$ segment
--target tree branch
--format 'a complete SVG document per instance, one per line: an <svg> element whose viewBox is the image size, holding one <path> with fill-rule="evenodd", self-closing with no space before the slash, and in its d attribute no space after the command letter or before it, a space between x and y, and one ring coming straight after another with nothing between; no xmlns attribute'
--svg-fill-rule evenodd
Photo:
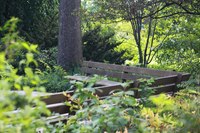
<svg viewBox="0 0 200 133"><path fill-rule="evenodd" d="M155 33L157 25L157 19L154 26L153 32L152 35L153 33L151 41L150 51L148 55L147 64L149 62L152 51L152 49L151 49L153 46Z"/></svg>
<svg viewBox="0 0 200 133"><path fill-rule="evenodd" d="M163 10L168 7L176 3L166 3L164 6L154 12L142 17L142 19L149 17L151 17Z"/></svg>
<svg viewBox="0 0 200 133"><path fill-rule="evenodd" d="M190 9L188 9L182 5L183 3L182 2L178 3L179 2L173 2L182 9L188 14L195 15L200 15L200 12L192 12L188 10Z"/></svg>
<svg viewBox="0 0 200 133"><path fill-rule="evenodd" d="M152 18L157 19L158 19L170 17L176 15L181 14L188 15L188 13L186 12L177 12L170 14L156 17L154 17ZM192 14L195 15L200 15L200 14Z"/></svg>
<svg viewBox="0 0 200 133"><path fill-rule="evenodd" d="M152 27L151 29L152 25L152 18L150 18L148 29L148 34L145 47L144 54L144 67L147 63L147 59L146 61L147 55L147 51L149 43L149 42L151 31Z"/></svg>
<svg viewBox="0 0 200 133"><path fill-rule="evenodd" d="M150 64L161 46L162 46L166 38L169 36L169 34L172 28L172 26L169 31L168 34L166 34L166 36L163 38L162 42L158 45L152 51L154 51L155 50L155 52L154 53L150 60L149 60L149 62L147 62L147 64ZM156 50L155 49L156 49Z"/></svg>

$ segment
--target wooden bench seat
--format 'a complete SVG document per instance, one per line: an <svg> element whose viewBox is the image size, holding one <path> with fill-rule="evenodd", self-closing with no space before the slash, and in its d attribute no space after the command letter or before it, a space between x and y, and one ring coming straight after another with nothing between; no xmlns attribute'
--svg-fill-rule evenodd
<svg viewBox="0 0 200 133"><path fill-rule="evenodd" d="M109 86L118 85L122 85L122 83L118 82L105 79L103 79L98 81L95 83L98 87L98 85L101 86ZM86 82L90 80L91 80L92 77L85 76L75 75L73 76L67 76L68 79L73 80L81 81Z"/></svg>
<svg viewBox="0 0 200 133"><path fill-rule="evenodd" d="M113 81L105 79L100 79L102 80L99 80L96 82L94 87L95 87L97 91L96 92L97 95L101 97L106 96L108 96L111 91L114 90L118 89L125 90L125 88L124 88L122 83L120 82ZM73 76L67 76L68 79L73 80L79 81L86 82L92 79L92 77L84 76L75 75Z"/></svg>

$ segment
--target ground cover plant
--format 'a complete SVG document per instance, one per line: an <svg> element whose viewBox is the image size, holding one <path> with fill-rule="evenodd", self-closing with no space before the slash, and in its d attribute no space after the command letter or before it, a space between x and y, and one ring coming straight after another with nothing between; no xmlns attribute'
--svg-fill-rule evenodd
<svg viewBox="0 0 200 133"><path fill-rule="evenodd" d="M51 66L46 66L46 69L43 71L38 71L38 72L40 75L40 77L43 83L41 84L44 86L45 86L47 92L52 92L50 93L56 92L60 92L69 90L70 86L69 81L64 77L67 76L67 72L60 67L61 66L57 66L49 67Z"/></svg>
<svg viewBox="0 0 200 133"><path fill-rule="evenodd" d="M162 94L155 96L148 95L150 92L143 96L143 100L133 98L134 92L130 90L125 92L118 90L111 92L111 95L104 98L100 98L94 94L95 88L92 87L97 79L95 76L92 80L84 84L81 82L72 82L77 89L72 96L67 95L68 98L73 101L73 104L66 102L67 105L71 107L71 110L76 111L75 115L69 118L68 122L61 127L66 131L74 133L78 132L82 133L91 132L97 133L102 132L107 132L111 133L118 132L145 132L143 133L150 132L200 132L199 123L200 123L199 118L200 113L199 110L200 87L197 87L189 85L183 90L177 93L173 96L166 94ZM141 89L145 90L147 86L143 86Z"/></svg>

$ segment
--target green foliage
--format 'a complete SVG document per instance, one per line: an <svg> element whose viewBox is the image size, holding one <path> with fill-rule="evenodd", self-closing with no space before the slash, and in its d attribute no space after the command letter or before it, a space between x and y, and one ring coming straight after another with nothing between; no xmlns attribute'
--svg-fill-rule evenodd
<svg viewBox="0 0 200 133"><path fill-rule="evenodd" d="M174 25L172 31L171 29L171 34L162 46L158 55L157 60L161 67L163 66L167 66L172 68L175 70L188 72L194 75L195 77L200 74L199 66L200 58L200 54L199 29L199 23L200 19L199 18L189 17L183 17L185 18L181 18L177 19L175 24Z"/></svg>
<svg viewBox="0 0 200 133"><path fill-rule="evenodd" d="M56 62L57 58L57 54L58 50L57 47L54 47L50 48L46 50L41 50L41 51L37 58L38 58L39 62L38 60L39 64L39 68L42 70L45 70L46 66L48 66L52 67L56 65L57 65L57 60Z"/></svg>
<svg viewBox="0 0 200 133"><path fill-rule="evenodd" d="M57 45L58 27L58 0L42 0L38 1L28 0L0 0L1 5L0 12L0 25L2 25L13 16L18 18L21 20L19 24L19 28L20 34L26 38L26 40L31 41L29 42L40 44L39 47L42 49L46 49L53 46Z"/></svg>
<svg viewBox="0 0 200 133"><path fill-rule="evenodd" d="M45 103L41 102L38 96L33 97L33 92L36 91L45 93L45 88L41 87L41 81L39 77L31 67L30 67L32 63L36 65L38 64L34 58L34 53L37 52L35 45L30 44L19 38L18 34L19 33L15 32L16 24L18 20L13 18L6 23L4 27L0 28L0 31L3 32L8 31L1 40L3 46L5 46L4 51L0 51L0 111L0 132L2 133L6 132L10 133L17 132L19 133L24 132L31 132L29 133L36 132L36 128L45 128L45 122L42 117L50 113L46 108ZM25 58L21 60L18 67L14 67L10 64L13 62L15 52L25 51L23 52ZM19 68L17 68L23 65L24 74L18 74ZM22 90L24 93L23 95Z"/></svg>
<svg viewBox="0 0 200 133"><path fill-rule="evenodd" d="M17 35L20 33L16 32L17 27L17 23L20 21L18 19L12 18L11 20L6 23L4 27L3 26L1 31L2 35L4 35L1 39L0 51L5 53L6 58L9 63L15 68L19 68L18 74L19 73L24 73L24 71L23 70L26 65L24 65L24 62L27 60L28 63L33 67L38 65L36 61L34 59L34 54L30 52L38 53L37 49L37 45L30 45L30 43L23 41L25 40Z"/></svg>
<svg viewBox="0 0 200 133"><path fill-rule="evenodd" d="M33 24L33 28L35 29L32 33L30 30L30 32L28 31L29 36L28 38L29 40L33 40L33 42L39 44L39 48L43 50L46 50L54 47L57 46L58 42L59 22L58 24L59 16L59 1L57 0L42 0L43 4L40 5L41 9L41 10L37 16L34 23Z"/></svg>
<svg viewBox="0 0 200 133"><path fill-rule="evenodd" d="M144 124L144 126L148 126L147 130L155 132L157 131L162 132L198 132L200 131L199 124L200 123L199 118L199 113L200 115L199 108L200 89L199 87L195 87L191 88L192 87L187 87L187 89L177 93L175 97L171 97L163 94L159 96L150 97L150 99L155 106L150 108L143 108L142 112L142 116L146 118L146 120Z"/></svg>
<svg viewBox="0 0 200 133"><path fill-rule="evenodd" d="M51 67L47 66L45 70L45 71L40 72L40 77L43 82L43 84L41 85L45 86L47 92L60 92L69 90L70 86L69 81L65 78L63 77L67 75L67 74L64 69L59 66L55 66Z"/></svg>
<svg viewBox="0 0 200 133"><path fill-rule="evenodd" d="M95 61L102 62L106 61L110 63L123 64L126 59L124 58L123 57L126 51L124 50L118 51L114 50L121 44L121 42L117 42L116 38L113 36L115 36L115 32L109 27L104 27L104 28L100 26L95 26L93 29L90 25L89 28L84 34L82 39L83 43L83 54L86 59L87 60L91 60ZM132 58L130 57L126 56L128 57L126 58Z"/></svg>
<svg viewBox="0 0 200 133"><path fill-rule="evenodd" d="M171 25L176 22L177 18L181 17L184 23L186 14L194 14L198 15L200 14L198 6L198 0L190 1L164 1L154 0L156 1L142 0L129 1L119 0L108 0L110 1L102 0L94 0L92 1L84 0L83 8L83 12L92 20L101 21L107 23L115 22L115 24L124 20L131 24L130 28L127 32L127 37L129 33L133 36L132 43L137 49L138 53L138 62L141 66L145 67L153 61L154 61L154 58L165 40L169 35L168 35L171 29ZM176 37L176 34L170 34L174 37ZM194 64L200 60L197 59ZM132 32L128 32L131 28ZM186 20L189 24L191 22ZM168 23L162 23L163 21ZM184 26L181 28L184 29ZM197 16L193 16L194 18ZM176 51L177 53L180 51Z"/></svg>
<svg viewBox="0 0 200 133"><path fill-rule="evenodd" d="M70 108L73 109L77 110L76 115L69 118L69 119L65 128L66 128L67 132L75 132L73 133L79 132L83 133L84 132L110 132L123 131L127 128L131 126L131 122L132 120L136 121L138 120L133 118L138 115L137 112L139 108L137 100L132 96L134 95L132 91L123 92L119 92L115 91L112 95L107 97L103 99L100 98L94 94L96 90L93 86L97 78L95 76L88 84L87 82L87 86L80 82L76 82L74 83L77 89L76 90L73 96L69 97L69 98L76 104L72 105L69 103L66 104L72 107Z"/></svg>
<svg viewBox="0 0 200 133"><path fill-rule="evenodd" d="M133 91L128 91L124 92L118 91L113 91L110 96L104 98L100 98L95 95L95 88L93 87L95 83L98 79L98 77L94 77L91 81L85 83L79 82L73 82L74 86L71 86L77 88L73 95L67 97L74 103L66 102L67 105L72 107L70 108L76 112L75 116L70 117L67 123L63 128L68 132L82 132L80 133L89 132L114 132L118 131L135 132L194 132L200 132L199 125L199 109L200 87L191 87L187 86L185 90L178 92L175 96L171 96L164 94L159 95L155 96L149 96L148 92L145 99L136 100L133 96L134 95ZM152 80L144 83L141 87L146 88L147 84L152 84Z"/></svg>
<svg viewBox="0 0 200 133"><path fill-rule="evenodd" d="M139 79L140 83L140 86L139 84L138 90L141 96L141 100L143 101L144 100L153 94L154 93L154 89L153 91L152 87L150 87L154 82L154 78L149 79L148 80L146 79ZM144 97L145 99L143 99Z"/></svg>
<svg viewBox="0 0 200 133"><path fill-rule="evenodd" d="M53 46L57 45L58 19L58 1L40 0L42 1L20 0L11 1L5 0L0 0L1 5L0 12L1 25L11 16L17 16L21 19L20 30L27 40L39 43L43 53L37 58L42 61L38 64L35 59L35 55L37 46L24 41L24 39L19 37L16 24L18 20L14 19L6 23L4 27L0 28L0 89L0 132L35 132L39 127L45 130L46 126L42 117L49 114L44 105L38 97L32 97L33 91L45 92L41 85L45 86L49 92L57 92L69 90L69 82L64 78L67 74L64 70L56 65L56 54L57 50ZM170 96L163 94L156 96L150 96L153 92L146 84L152 84L153 80L144 81L138 89L144 98L140 99L139 102L133 97L133 91L121 92L115 92L112 95L102 99L94 94L95 90L93 86L97 79L95 78L85 84L75 81L76 90L73 96L69 97L76 104L66 103L71 106L71 109L76 110L76 115L69 118L67 124L63 123L59 123L55 125L48 125L48 132L113 132L127 130L131 132L200 132L199 126L200 88L186 83L181 85L181 88L187 88L174 96ZM158 65L154 66L161 69L167 69L190 72L196 77L195 82L199 83L199 44L199 18L189 16L187 17L173 18L173 20L160 19L157 25L155 34L154 44L147 48L155 50L157 45L159 50L157 56ZM136 43L129 41L135 39L129 36L133 34L130 29L131 25L118 22L118 26L115 25L111 28L99 27L93 27L86 31L83 37L84 48L84 53L87 60L102 61L107 61L111 63L123 63L125 59L123 56L128 58L136 53L136 47L129 46ZM123 4L120 1L106 1L110 4L93 8L86 4L85 6L93 12L92 17L96 15L97 18L107 16L111 19L117 21L122 17L127 20L127 13L119 10L113 10L124 8L124 6L110 8L110 6ZM148 27L146 23L149 19L144 19L141 32L142 37L141 44L145 44ZM127 47L121 45L122 40L116 37L113 28L117 29L122 28L126 32L118 31L117 36L122 36L125 40L124 44ZM17 93L13 92L15 90L23 90L25 94L22 96ZM164 15L169 12L172 8L168 8L165 13L159 15ZM96 11L105 12L107 14L96 14ZM125 53L124 49L130 49ZM199 6L194 6L196 10ZM148 13L147 8L144 13ZM134 61L139 60L134 57ZM41 70L37 70L38 65ZM17 109L16 113L12 111ZM168 37L164 39L166 34Z"/></svg>

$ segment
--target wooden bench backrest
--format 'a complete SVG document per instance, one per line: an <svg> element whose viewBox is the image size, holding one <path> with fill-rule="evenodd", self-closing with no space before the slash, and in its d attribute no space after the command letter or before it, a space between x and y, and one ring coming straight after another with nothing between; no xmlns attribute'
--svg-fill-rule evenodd
<svg viewBox="0 0 200 133"><path fill-rule="evenodd" d="M105 75L109 77L120 78L122 79L133 80L140 78L160 77L175 75L178 75L178 73L173 71L168 71L156 70L147 68L133 67L113 64L109 64L97 62L88 61L84 61L82 66L82 70L84 73L91 74Z"/></svg>

